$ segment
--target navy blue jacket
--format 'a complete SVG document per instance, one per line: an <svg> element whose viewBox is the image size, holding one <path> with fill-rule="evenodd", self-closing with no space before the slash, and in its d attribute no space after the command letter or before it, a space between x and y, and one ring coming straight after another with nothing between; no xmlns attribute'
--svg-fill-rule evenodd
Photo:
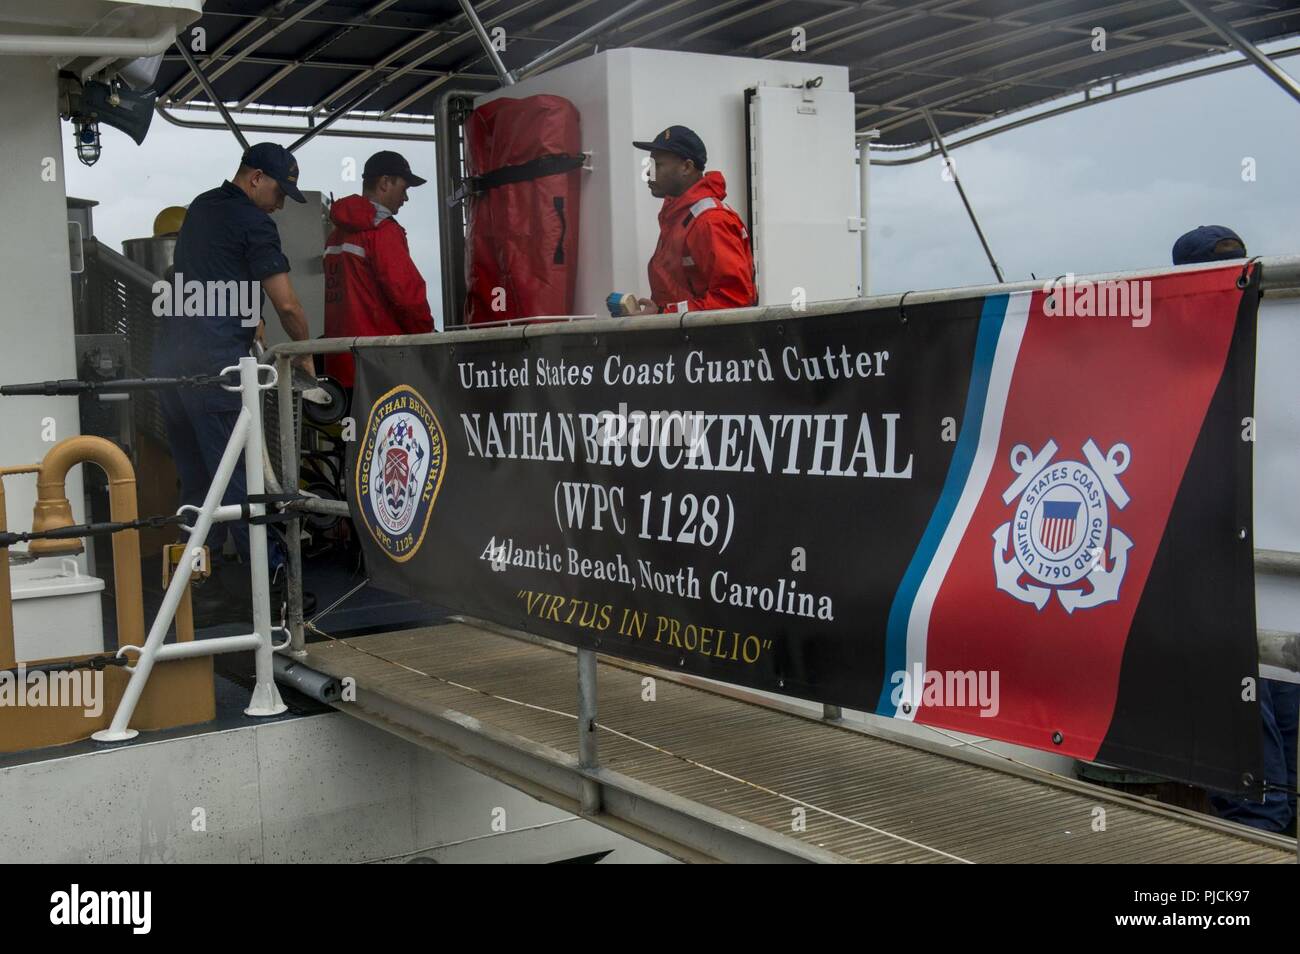
<svg viewBox="0 0 1300 954"><path fill-rule="evenodd" d="M191 283L238 282L238 293L254 315L242 317L227 305L236 299L223 293L227 306L213 309L206 293L201 315L174 314L175 295L169 290L170 296L154 347L153 373L164 375L216 373L249 354L262 308L262 293L252 294L252 283L289 270L289 263L281 247L278 231L269 214L258 209L243 191L228 181L196 197L187 209L174 254L175 280L183 289ZM221 392L227 399L214 402L223 408L238 408L238 396Z"/></svg>

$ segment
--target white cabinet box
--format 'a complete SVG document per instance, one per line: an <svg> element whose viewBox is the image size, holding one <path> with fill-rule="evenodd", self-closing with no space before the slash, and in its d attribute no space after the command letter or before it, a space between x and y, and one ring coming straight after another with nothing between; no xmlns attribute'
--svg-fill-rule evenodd
<svg viewBox="0 0 1300 954"><path fill-rule="evenodd" d="M104 586L103 579L81 573L76 559L52 557L10 567L13 608L16 659L20 662L83 654L104 652L103 631L100 601Z"/></svg>

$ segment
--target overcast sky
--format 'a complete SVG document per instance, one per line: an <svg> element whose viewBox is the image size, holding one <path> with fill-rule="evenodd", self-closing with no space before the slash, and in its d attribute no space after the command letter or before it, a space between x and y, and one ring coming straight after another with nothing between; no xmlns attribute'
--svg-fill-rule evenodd
<svg viewBox="0 0 1300 954"><path fill-rule="evenodd" d="M1170 265L1171 246L1180 233L1200 224L1227 224L1243 237L1251 254L1272 255L1300 252L1300 195L1296 175L1300 138L1300 106L1253 66L1187 81L1046 119L953 152L957 171L1008 280ZM951 182L943 181L938 158L911 166L873 169L871 240L872 289L879 292L990 282L993 275ZM1255 182L1242 181L1243 159L1254 158ZM1293 72L1300 59L1286 59Z"/></svg>
<svg viewBox="0 0 1300 954"><path fill-rule="evenodd" d="M1300 147L1300 106L1254 68L1243 68L1100 104L1000 135L954 152L958 172L1008 280L1169 265L1173 239L1197 224L1226 224L1241 233L1252 255L1300 253L1300 196L1295 173ZM64 123L68 195L99 200L94 226L99 239L119 249L121 240L150 235L154 215L166 205L182 205L234 173L239 149L229 132L180 129L157 117L142 148L105 126L103 157L94 167L83 167L70 152L71 129ZM870 217L872 292L888 292L989 282L993 276L951 182L942 179L939 159L902 167L873 167ZM433 144L319 137L298 152L302 187L342 196L359 190L358 183L343 180L344 158L355 158L358 168L376 148L399 148L417 173L433 179ZM416 189L399 218L408 230L414 257L429 283L435 314L440 308L435 184ZM1243 181L1243 159L1254 159L1255 181ZM254 135L288 143L290 136ZM1294 71L1299 58L1281 61Z"/></svg>

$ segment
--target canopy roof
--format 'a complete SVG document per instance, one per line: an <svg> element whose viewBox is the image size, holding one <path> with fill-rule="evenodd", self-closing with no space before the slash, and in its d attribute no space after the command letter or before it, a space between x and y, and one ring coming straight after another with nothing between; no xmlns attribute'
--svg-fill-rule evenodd
<svg viewBox="0 0 1300 954"><path fill-rule="evenodd" d="M1176 0L1029 0L656 0L475 0L473 6L488 31L503 27L507 46L500 56L507 68L527 74L532 60L610 17L612 21L541 68L612 47L632 46L770 58L797 58L849 67L859 130L878 129L882 147L910 147L932 139L923 110L928 110L943 136L1106 85L1230 49L1223 39ZM317 121L365 92L370 94L352 106L354 116L399 121L427 119L441 87L496 89L501 83L458 0L209 0L197 25L206 31L206 53L197 54L219 97L240 112L310 113ZM1221 2L1202 3L1255 44L1300 33L1300 2ZM205 96L174 47L159 71L160 106L200 108ZM806 52L792 50L796 27L804 29ZM1095 28L1105 30L1105 50L1095 50Z"/></svg>

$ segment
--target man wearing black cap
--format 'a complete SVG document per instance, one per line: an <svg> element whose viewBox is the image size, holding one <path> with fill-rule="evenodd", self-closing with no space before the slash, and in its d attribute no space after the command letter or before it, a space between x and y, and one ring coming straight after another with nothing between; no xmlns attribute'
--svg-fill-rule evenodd
<svg viewBox="0 0 1300 954"><path fill-rule="evenodd" d="M739 215L724 203L726 184L720 171L704 171L708 156L701 138L687 127L675 125L665 129L652 141L632 143L636 148L650 151L652 166L648 185L653 196L664 199L659 215L660 240L648 267L651 297L638 299L640 313L699 311L750 306L757 303L749 235Z"/></svg>
<svg viewBox="0 0 1300 954"><path fill-rule="evenodd" d="M287 334L296 341L309 337L306 315L289 278L289 261L282 251L277 228L269 214L283 207L285 196L301 203L306 201L297 186L298 166L292 155L283 147L270 142L253 145L243 155L234 179L196 197L189 205L174 251L174 287L180 291L162 304L184 301L184 309L154 306L161 320L154 346L153 372L166 377L217 373L249 354L261 317L263 292L269 297ZM203 502L241 409L240 395L217 387L193 387L159 391L162 416L180 483L181 503L196 506ZM242 461L232 473L223 503L240 504L247 498ZM229 525L236 548L245 563L249 559L248 526L238 522ZM283 564L283 553L272 537L269 552L272 574ZM225 524L214 524L208 542L216 553L224 539ZM237 597L247 585L246 578L236 573L228 582ZM311 373L311 357L305 356L295 363ZM201 598L198 608L201 623L206 621ZM206 600L220 606L220 596ZM210 583L203 595L212 598Z"/></svg>
<svg viewBox="0 0 1300 954"><path fill-rule="evenodd" d="M326 241L325 256L326 295L325 330L327 337L370 336L425 333L434 329L425 281L411 259L405 231L394 217L407 200L407 188L420 186L427 181L413 173L406 159L394 151L381 151L370 157L363 168L363 193L334 201L329 214L335 226ZM327 355L325 370L347 389L353 386L354 366L351 354Z"/></svg>

